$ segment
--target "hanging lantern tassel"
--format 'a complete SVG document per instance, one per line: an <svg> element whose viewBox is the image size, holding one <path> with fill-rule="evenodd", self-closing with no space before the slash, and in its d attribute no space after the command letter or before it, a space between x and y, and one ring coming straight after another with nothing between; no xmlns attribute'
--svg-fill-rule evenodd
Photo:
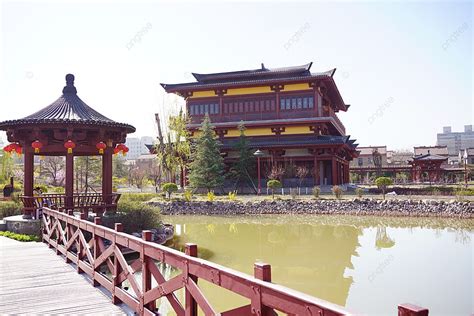
<svg viewBox="0 0 474 316"><path fill-rule="evenodd" d="M65 149L66 148L67 148L67 152L68 154L72 154L73 150L76 146L76 145L73 141L69 140L64 144Z"/></svg>
<svg viewBox="0 0 474 316"><path fill-rule="evenodd" d="M34 151L37 155L40 151L40 150L43 146L43 144L39 141L38 140L34 141L31 145L34 149Z"/></svg>
<svg viewBox="0 0 474 316"><path fill-rule="evenodd" d="M104 149L108 146L103 142L102 141L96 144L96 148L99 150L99 154L103 154L104 153Z"/></svg>

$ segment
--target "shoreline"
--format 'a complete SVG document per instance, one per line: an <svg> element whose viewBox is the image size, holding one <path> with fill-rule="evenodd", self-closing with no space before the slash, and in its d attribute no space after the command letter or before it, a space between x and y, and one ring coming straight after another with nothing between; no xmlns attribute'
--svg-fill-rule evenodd
<svg viewBox="0 0 474 316"><path fill-rule="evenodd" d="M180 201L152 201L147 203L153 206L159 207L162 215L236 215L295 214L340 215L396 217L428 217L474 219L474 202L456 201L422 200L418 201L410 200L386 200L360 199L356 198L352 200L284 200L245 202L235 201L217 201L213 202L203 201L194 201L190 202Z"/></svg>

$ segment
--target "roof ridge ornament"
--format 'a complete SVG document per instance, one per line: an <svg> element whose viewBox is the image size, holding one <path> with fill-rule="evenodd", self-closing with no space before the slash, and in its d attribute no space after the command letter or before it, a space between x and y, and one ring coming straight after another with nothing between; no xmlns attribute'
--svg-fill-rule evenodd
<svg viewBox="0 0 474 316"><path fill-rule="evenodd" d="M73 74L68 74L65 76L66 82L66 86L63 88L62 93L65 94L77 94L77 90L74 85L74 82L75 78Z"/></svg>

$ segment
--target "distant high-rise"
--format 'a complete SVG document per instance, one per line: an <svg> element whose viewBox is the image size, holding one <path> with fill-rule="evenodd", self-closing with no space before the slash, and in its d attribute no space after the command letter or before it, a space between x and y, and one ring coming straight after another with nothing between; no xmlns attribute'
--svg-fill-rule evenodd
<svg viewBox="0 0 474 316"><path fill-rule="evenodd" d="M443 127L443 133L437 133L437 146L447 146L449 155L452 156L457 156L460 150L463 150L467 148L474 148L474 133L471 125L464 125L464 132L452 132L451 127Z"/></svg>
<svg viewBox="0 0 474 316"><path fill-rule="evenodd" d="M149 149L145 145L150 145L155 143L155 139L153 137L149 136L144 136L140 138L135 138L131 137L126 139L126 145L129 149L129 153L128 151L126 158L128 160L134 160L138 158L141 154L145 154L149 153Z"/></svg>

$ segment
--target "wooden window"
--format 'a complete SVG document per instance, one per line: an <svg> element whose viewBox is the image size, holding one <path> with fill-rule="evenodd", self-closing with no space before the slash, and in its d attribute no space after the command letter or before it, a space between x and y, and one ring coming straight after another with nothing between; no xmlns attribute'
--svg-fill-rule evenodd
<svg viewBox="0 0 474 316"><path fill-rule="evenodd" d="M275 109L275 100L272 99L271 102L271 111L275 111L276 107Z"/></svg>
<svg viewBox="0 0 474 316"><path fill-rule="evenodd" d="M297 98L297 108L300 109L302 108L302 103L303 101L301 97Z"/></svg>
<svg viewBox="0 0 474 316"><path fill-rule="evenodd" d="M244 106L243 102L240 102L239 105L239 112L242 113L244 112Z"/></svg>
<svg viewBox="0 0 474 316"><path fill-rule="evenodd" d="M308 103L309 101L308 105L309 103L309 108L313 108L314 106L314 101L313 97L309 97L308 100L309 98Z"/></svg>
<svg viewBox="0 0 474 316"><path fill-rule="evenodd" d="M251 101L249 103L249 112L253 112L254 110L254 103L255 102Z"/></svg>
<svg viewBox="0 0 474 316"><path fill-rule="evenodd" d="M308 108L308 98L306 97L303 98L303 103L302 107L305 109Z"/></svg>
<svg viewBox="0 0 474 316"><path fill-rule="evenodd" d="M226 103L225 102L224 107L223 109L224 113L228 113L228 103Z"/></svg>
<svg viewBox="0 0 474 316"><path fill-rule="evenodd" d="M247 112L249 111L249 102L244 102L244 111Z"/></svg>

